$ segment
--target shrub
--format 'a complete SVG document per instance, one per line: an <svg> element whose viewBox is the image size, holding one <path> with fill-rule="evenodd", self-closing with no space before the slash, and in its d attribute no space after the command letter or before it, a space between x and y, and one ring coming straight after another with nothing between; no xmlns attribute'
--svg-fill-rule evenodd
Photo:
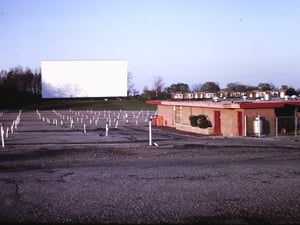
<svg viewBox="0 0 300 225"><path fill-rule="evenodd" d="M191 115L189 118L191 126L193 127L197 127L198 126L197 122L198 118L198 116Z"/></svg>
<svg viewBox="0 0 300 225"><path fill-rule="evenodd" d="M208 120L206 115L201 114L197 116L195 116L193 115L189 117L191 126L195 127L204 128L212 127L212 125L210 121Z"/></svg>

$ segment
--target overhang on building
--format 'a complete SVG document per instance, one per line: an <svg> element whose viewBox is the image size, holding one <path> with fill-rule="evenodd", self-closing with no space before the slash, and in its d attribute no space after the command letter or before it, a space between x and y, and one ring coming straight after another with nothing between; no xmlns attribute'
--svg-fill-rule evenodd
<svg viewBox="0 0 300 225"><path fill-rule="evenodd" d="M300 102L299 100L274 100L270 101L241 101L243 102L226 101L217 102L207 101L147 101L148 104L157 104L157 111L160 123L157 125L171 127L190 132L212 135L218 135L230 137L243 136L268 135L289 134L299 134L300 125L300 114L299 110ZM212 124L211 128L202 129L198 127L192 127L189 118L194 115L205 115ZM259 127L257 128L257 123Z"/></svg>

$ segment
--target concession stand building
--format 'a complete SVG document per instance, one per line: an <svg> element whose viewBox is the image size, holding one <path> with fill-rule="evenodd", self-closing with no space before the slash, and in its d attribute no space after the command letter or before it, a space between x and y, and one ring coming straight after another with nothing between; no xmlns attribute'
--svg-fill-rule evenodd
<svg viewBox="0 0 300 225"><path fill-rule="evenodd" d="M147 101L148 104L157 104L157 117L154 121L155 125L160 126L166 126L175 128L179 130L207 135L213 135L229 137L248 136L260 136L295 135L299 135L300 131L300 113L299 111L300 101L295 99L294 100L274 99L275 100L263 101L250 100L242 101L163 101ZM191 125L191 116L196 116L199 115L204 115L210 123L210 127L205 128L201 128Z"/></svg>

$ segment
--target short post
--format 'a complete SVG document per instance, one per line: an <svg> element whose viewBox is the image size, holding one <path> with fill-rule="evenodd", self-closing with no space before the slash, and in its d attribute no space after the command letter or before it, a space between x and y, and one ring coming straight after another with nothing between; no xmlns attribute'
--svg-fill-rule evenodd
<svg viewBox="0 0 300 225"><path fill-rule="evenodd" d="M112 122L110 115L109 116L108 124L110 128L111 126L111 122L112 124L111 120Z"/></svg>
<svg viewBox="0 0 300 225"><path fill-rule="evenodd" d="M149 121L149 146L152 146L152 116L150 116Z"/></svg>
<svg viewBox="0 0 300 225"><path fill-rule="evenodd" d="M15 129L17 130L20 120L18 116L17 119L13 122L15 122Z"/></svg>
<svg viewBox="0 0 300 225"><path fill-rule="evenodd" d="M70 128L73 128L73 118L71 118L70 123Z"/></svg>
<svg viewBox="0 0 300 225"><path fill-rule="evenodd" d="M1 124L1 129L0 127L1 131L1 135L2 147L3 149L5 147L4 138L4 133L3 124Z"/></svg>
<svg viewBox="0 0 300 225"><path fill-rule="evenodd" d="M12 135L14 132L14 124L12 124L10 128L11 130Z"/></svg>
<svg viewBox="0 0 300 225"><path fill-rule="evenodd" d="M7 127L6 132L6 138L8 138L9 134L9 127Z"/></svg>
<svg viewBox="0 0 300 225"><path fill-rule="evenodd" d="M83 129L83 133L86 133L86 124L84 122Z"/></svg>
<svg viewBox="0 0 300 225"><path fill-rule="evenodd" d="M109 126L107 125L109 125L107 120L106 123L106 136L108 136L108 134Z"/></svg>

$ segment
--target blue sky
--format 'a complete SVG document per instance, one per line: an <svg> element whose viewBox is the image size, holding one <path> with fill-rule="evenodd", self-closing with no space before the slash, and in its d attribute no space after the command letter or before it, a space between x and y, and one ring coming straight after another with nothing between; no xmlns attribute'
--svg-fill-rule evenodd
<svg viewBox="0 0 300 225"><path fill-rule="evenodd" d="M136 88L141 91L145 86L152 87L154 77L161 76L167 86L180 82L188 83L190 86L208 81L218 82L221 87L225 87L229 82L239 82L244 84L255 85L261 82L268 82L278 86L284 84L300 89L300 1L295 0L165 0L0 0L0 70L14 67L19 65L33 69L39 69L41 60L69 60L124 59L128 60L128 68L133 76L133 82Z"/></svg>

